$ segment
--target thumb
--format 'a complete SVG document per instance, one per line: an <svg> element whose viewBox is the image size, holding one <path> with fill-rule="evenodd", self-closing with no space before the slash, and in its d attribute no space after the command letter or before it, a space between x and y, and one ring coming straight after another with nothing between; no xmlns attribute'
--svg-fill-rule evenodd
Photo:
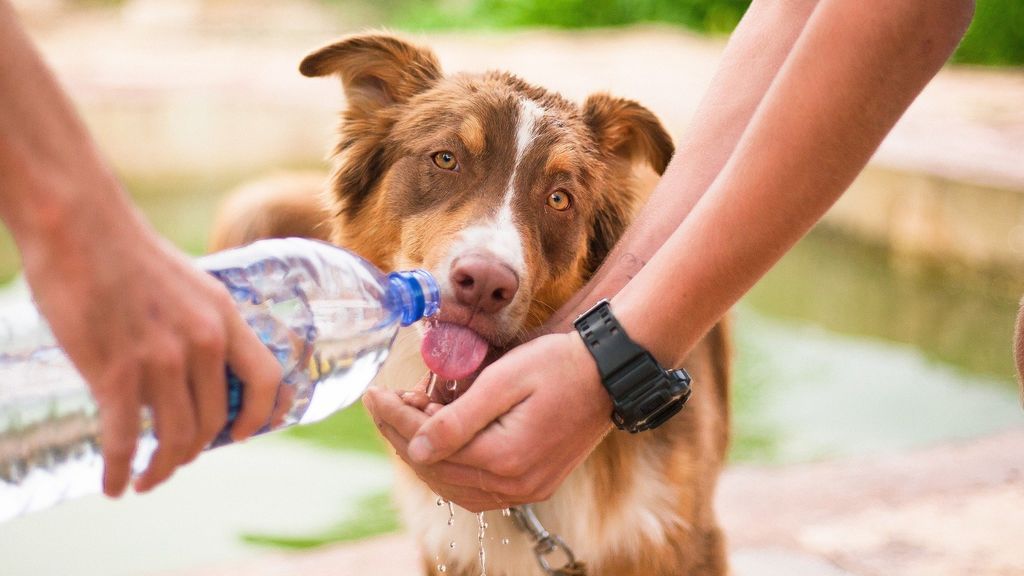
<svg viewBox="0 0 1024 576"><path fill-rule="evenodd" d="M408 446L408 455L415 463L430 464L446 459L462 449L482 431L529 395L523 387L510 384L512 373L502 369L504 359L500 359L484 370L466 392L451 403L436 411L419 429Z"/></svg>

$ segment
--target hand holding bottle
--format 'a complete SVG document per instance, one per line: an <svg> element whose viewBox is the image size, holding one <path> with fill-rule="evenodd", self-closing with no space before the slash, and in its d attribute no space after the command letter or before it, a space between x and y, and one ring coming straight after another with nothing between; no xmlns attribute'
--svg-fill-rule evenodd
<svg viewBox="0 0 1024 576"><path fill-rule="evenodd" d="M134 208L105 164L86 129L18 23L10 3L0 0L0 216L14 237L22 257L28 281L57 338L87 380L100 403L105 464L104 491L118 496L127 485L142 405L151 407L160 446L148 470L139 478L135 488L146 491L168 477L176 467L192 459L224 422L224 363L228 363L247 380L250 399L233 432L243 438L265 422L271 409L278 370L277 363L240 320L223 288L194 267L153 232Z"/></svg>
<svg viewBox="0 0 1024 576"><path fill-rule="evenodd" d="M168 478L177 467L190 461L223 429L227 413L225 370L226 363L246 383L243 409L232 427L232 436L236 441L250 436L269 419L282 369L241 318L223 286L137 221L113 221L97 229L85 218L45 237L46 241L24 244L25 268L36 302L62 347L88 383L99 405L104 463L104 493L113 496L121 494L128 482L140 424L140 407L150 408L158 447L147 468L134 484L135 490L146 491Z"/></svg>

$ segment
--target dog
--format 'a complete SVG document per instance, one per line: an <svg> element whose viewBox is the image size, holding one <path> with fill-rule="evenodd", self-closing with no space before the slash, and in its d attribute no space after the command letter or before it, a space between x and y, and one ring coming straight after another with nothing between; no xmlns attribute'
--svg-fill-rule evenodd
<svg viewBox="0 0 1024 576"><path fill-rule="evenodd" d="M648 192L642 173L662 174L674 151L672 140L654 114L636 102L599 92L578 105L506 72L444 75L433 52L388 34L372 33L345 38L308 55L299 71L309 77L334 76L341 80L346 103L333 156L333 172L325 187L318 178L290 181L286 178L247 188L227 203L215 227L213 250L262 238L295 235L326 238L361 255L384 270L426 268L438 279L443 297L439 321L433 328L404 328L375 385L407 390L431 371L453 382L472 378L497 351L515 344L582 287L609 253ZM729 336L721 323L692 351L685 365L694 379L694 393L683 411L659 429L637 435L613 430L550 499L533 507L544 528L561 537L590 575L726 575L725 544L711 504L728 442ZM419 542L427 574L478 575L478 518L458 509L450 526L448 509L402 464L395 493L407 528ZM486 573L512 576L543 574L532 551L532 541L505 514L487 513Z"/></svg>

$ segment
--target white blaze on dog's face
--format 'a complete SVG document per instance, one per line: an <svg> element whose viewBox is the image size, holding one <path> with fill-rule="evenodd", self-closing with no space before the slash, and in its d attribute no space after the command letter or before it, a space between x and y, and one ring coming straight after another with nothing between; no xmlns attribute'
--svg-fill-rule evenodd
<svg viewBox="0 0 1024 576"><path fill-rule="evenodd" d="M593 96L581 107L505 73L443 77L432 54L388 36L359 36L334 44L306 58L301 69L307 75L340 74L349 105L343 117L334 182L339 221L336 240L386 269L421 267L431 271L442 287L441 321L424 335L423 357L429 367L444 378L457 379L476 373L490 349L511 345L528 330L539 325L587 280L621 233L636 204L632 175L633 161L643 161L661 173L672 153L671 140L651 113L637 104L605 95Z"/></svg>

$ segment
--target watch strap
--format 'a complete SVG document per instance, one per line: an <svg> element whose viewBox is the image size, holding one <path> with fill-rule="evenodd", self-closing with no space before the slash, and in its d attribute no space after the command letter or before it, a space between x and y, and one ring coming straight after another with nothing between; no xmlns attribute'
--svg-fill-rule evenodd
<svg viewBox="0 0 1024 576"><path fill-rule="evenodd" d="M690 377L684 370L665 371L650 353L631 339L612 313L607 300L601 300L592 308L578 318L574 324L588 350L594 359L602 382L613 402L612 420L618 428L634 433L659 426L680 410L690 395Z"/></svg>
<svg viewBox="0 0 1024 576"><path fill-rule="evenodd" d="M622 370L634 370L643 367L643 356L650 354L631 339L611 312L610 306L607 300L601 300L592 308L577 319L574 324L595 361L603 382ZM616 391L609 390L613 396L617 396Z"/></svg>

